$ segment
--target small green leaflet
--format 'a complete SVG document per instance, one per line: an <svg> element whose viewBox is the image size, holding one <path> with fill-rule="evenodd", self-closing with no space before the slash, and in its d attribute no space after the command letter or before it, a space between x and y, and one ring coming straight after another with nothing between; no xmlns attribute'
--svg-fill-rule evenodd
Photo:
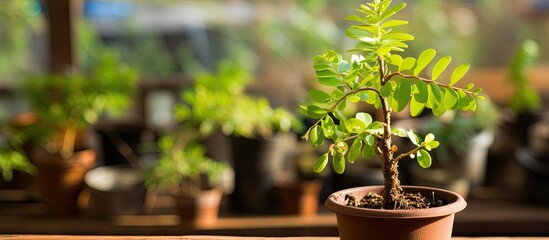
<svg viewBox="0 0 549 240"><path fill-rule="evenodd" d="M328 161L328 153L325 153L316 160L313 167L313 171L316 173L318 173L322 172L327 165Z"/></svg>
<svg viewBox="0 0 549 240"><path fill-rule="evenodd" d="M331 96L323 91L318 89L313 89L309 91L308 95L311 100L317 103L326 103L330 102L331 98Z"/></svg>
<svg viewBox="0 0 549 240"><path fill-rule="evenodd" d="M422 168L429 168L432 164L432 160L430 155L429 152L424 149L420 149L417 153L417 160L419 164Z"/></svg>
<svg viewBox="0 0 549 240"><path fill-rule="evenodd" d="M408 79L402 78L398 83L393 96L395 101L393 101L393 106L392 106L395 110L399 112L403 110L408 104L409 101L411 97L411 89L412 89L410 81Z"/></svg>
<svg viewBox="0 0 549 240"><path fill-rule="evenodd" d="M414 73L416 76L420 74L423 69L428 66L435 56L436 55L436 51L433 49L428 49L424 51L423 51L421 55L418 57L416 67L414 70Z"/></svg>
<svg viewBox="0 0 549 240"><path fill-rule="evenodd" d="M336 150L333 156L332 162L334 169L334 171L338 174L343 174L345 170L345 160L344 155L340 154L342 153Z"/></svg>
<svg viewBox="0 0 549 240"><path fill-rule="evenodd" d="M351 146L349 150L348 156L348 160L350 163L354 163L358 158L360 156L363 143L362 139L358 138L356 138Z"/></svg>
<svg viewBox="0 0 549 240"><path fill-rule="evenodd" d="M448 66L452 60L452 57L448 56L441 58L435 65L432 72L432 80L437 80L439 77L445 70Z"/></svg>
<svg viewBox="0 0 549 240"><path fill-rule="evenodd" d="M468 64L462 64L456 68L452 74L449 85L451 86L455 85L458 81L462 79L470 68L470 65Z"/></svg>
<svg viewBox="0 0 549 240"><path fill-rule="evenodd" d="M416 63L416 59L412 57L408 57L404 59L399 67L399 72L401 72L407 70L411 70L414 66Z"/></svg>

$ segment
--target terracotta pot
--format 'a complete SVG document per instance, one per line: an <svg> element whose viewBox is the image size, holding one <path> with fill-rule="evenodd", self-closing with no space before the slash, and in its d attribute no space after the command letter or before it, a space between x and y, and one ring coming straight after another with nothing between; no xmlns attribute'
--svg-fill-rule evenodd
<svg viewBox="0 0 549 240"><path fill-rule="evenodd" d="M343 190L332 194L326 201L326 206L332 211L336 213L340 238L342 240L386 239L397 240L450 240L453 226L454 214L466 208L466 201L459 195L452 192L440 189L426 187L404 186L405 192L418 192L430 196L434 193L436 198L444 200L451 203L447 205L428 209L412 210L395 210L373 209L350 207L345 205L345 197L348 193L359 199L370 192L377 193L381 193L383 186L369 186Z"/></svg>
<svg viewBox="0 0 549 240"><path fill-rule="evenodd" d="M280 198L280 203L281 201L280 209L283 214L293 214L303 216L312 216L316 215L318 209L319 193L323 183L319 180L312 180L310 181L305 181L294 183L279 183L276 185Z"/></svg>
<svg viewBox="0 0 549 240"><path fill-rule="evenodd" d="M218 220L219 206L221 201L222 193L219 189L213 189L211 190L207 190L194 195L180 194L171 193L174 197L176 209L182 225L192 227L212 226Z"/></svg>
<svg viewBox="0 0 549 240"><path fill-rule="evenodd" d="M84 176L94 165L97 156L93 150L87 150L76 152L68 159L63 159L59 156L49 154L43 150L33 151L31 157L33 162L38 169L38 173L37 178L40 191L43 202L46 203L49 212L55 214L73 214L78 212L77 201L80 193L84 185Z"/></svg>

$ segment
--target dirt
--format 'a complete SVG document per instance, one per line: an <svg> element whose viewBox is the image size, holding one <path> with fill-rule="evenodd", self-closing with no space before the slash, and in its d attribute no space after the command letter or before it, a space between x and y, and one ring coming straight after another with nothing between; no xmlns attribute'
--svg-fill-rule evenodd
<svg viewBox="0 0 549 240"><path fill-rule="evenodd" d="M447 203L440 199L436 199L433 192L433 196L425 196L420 193L403 193L395 203L393 209L398 210L424 209L446 205ZM383 198L381 195L374 193L369 193L358 201L355 197L349 194L345 196L346 201L348 206L352 206L357 207L375 209L383 209Z"/></svg>

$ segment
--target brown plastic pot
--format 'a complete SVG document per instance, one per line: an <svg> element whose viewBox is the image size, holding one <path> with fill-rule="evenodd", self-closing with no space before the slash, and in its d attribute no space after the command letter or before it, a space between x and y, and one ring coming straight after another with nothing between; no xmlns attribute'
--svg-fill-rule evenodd
<svg viewBox="0 0 549 240"><path fill-rule="evenodd" d="M435 198L443 200L451 203L444 206L426 209L412 210L398 210L370 209L345 206L345 195L350 194L359 199L371 192L380 194L384 186L368 186L339 191L330 195L325 204L332 211L336 213L340 238L342 240L390 239L393 240L450 240L452 234L454 215L466 207L466 203L462 196L455 193L441 189L425 187L407 186L403 187L406 192L413 193L421 193L431 197L434 193Z"/></svg>

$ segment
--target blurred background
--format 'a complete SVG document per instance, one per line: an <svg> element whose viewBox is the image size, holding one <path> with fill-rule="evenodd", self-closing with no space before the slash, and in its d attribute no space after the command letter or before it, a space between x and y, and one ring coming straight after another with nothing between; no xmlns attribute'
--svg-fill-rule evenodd
<svg viewBox="0 0 549 240"><path fill-rule="evenodd" d="M137 225L165 224L164 234L196 233L203 224L217 230L221 228L216 218L193 224L184 217L194 210L173 207L172 197L188 190L222 189L220 217L303 215L310 217L278 232L267 226L257 227L259 235L336 235L335 223L321 204L332 191L349 187L380 184L379 162L365 158L341 176L326 172L313 175L311 165L320 153L299 140L310 120L300 113L299 105L308 101L307 92L317 81L311 58L331 49L341 52L354 47L354 42L344 37L344 29L351 24L343 18L354 13L361 1L317 0L196 0L1 0L0 7L0 169L2 173L0 188L0 223L0 233L49 233L45 225L53 215L58 221L54 233L159 234L152 228L143 227L140 231L117 228L113 222L125 220ZM549 235L543 224L549 224L549 129L546 114L549 86L549 2L545 0L413 0L399 17L410 22L406 30L416 37L406 54L416 56L427 48L435 48L440 56L452 55L454 64L470 63L472 67L465 79L484 89L489 101L475 113L451 114L435 120L428 115L412 120L407 113L396 114L396 125L436 134L442 145L435 153L437 160L432 170L418 169L412 161L401 165L401 176L404 183L450 188L469 198L469 208L456 220L457 235ZM59 172L48 163L42 163L44 151L66 160L83 149L93 149L93 160L79 164L81 177L54 177L53 182L62 182L69 178L80 180L69 186L42 187L46 175ZM90 228L79 229L66 221L66 214L72 219L95 219ZM225 227L233 235L246 235L247 220ZM357 104L356 108L376 114L376 110ZM30 216L37 222L23 221Z"/></svg>

